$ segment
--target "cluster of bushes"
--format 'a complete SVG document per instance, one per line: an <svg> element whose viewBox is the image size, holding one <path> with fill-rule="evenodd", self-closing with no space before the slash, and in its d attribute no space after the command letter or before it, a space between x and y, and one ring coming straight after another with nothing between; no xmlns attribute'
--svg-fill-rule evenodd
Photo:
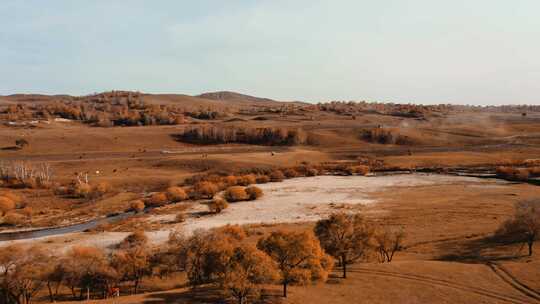
<svg viewBox="0 0 540 304"><path fill-rule="evenodd" d="M206 126L194 126L185 129L182 133L173 135L178 141L200 144L213 144L240 143L262 145L293 145L304 144L308 138L302 129L297 128L293 129L283 128L244 128L228 127Z"/></svg>
<svg viewBox="0 0 540 304"><path fill-rule="evenodd" d="M156 192L143 200L139 200L132 202L131 209L137 212L141 212L147 207L157 207L172 203L188 200L205 199L210 199L209 208L211 212L218 213L227 208L229 202L234 202L250 200L255 200L263 195L261 188L250 185L272 182L280 182L288 178L315 176L326 174L359 175L367 175L370 171L369 166L363 165L359 165L357 161L350 163L325 163L317 165L311 165L305 164L293 167L280 169L268 168L257 168L245 169L235 175L227 172L223 172L192 176L186 179L181 187L170 187L164 192ZM215 195L224 190L224 195Z"/></svg>
<svg viewBox="0 0 540 304"><path fill-rule="evenodd" d="M359 162L345 162L341 163L324 163L313 165L307 163L297 166L278 169L269 167L259 167L243 169L236 173L226 172L218 172L201 175L194 175L184 181L184 185L193 189L197 192L197 188L212 189L212 195L229 187L238 185L245 186L252 184L261 184L269 182L279 182L289 178L302 177L306 177L322 175L367 175L370 171L370 167ZM206 198L210 197L211 195L206 196ZM208 183L213 185L212 187Z"/></svg>
<svg viewBox="0 0 540 304"><path fill-rule="evenodd" d="M61 256L54 256L40 247L25 248L20 245L11 245L0 249L0 291L6 304L17 303L30 303L40 291L46 290L51 301L64 297L59 291L69 289L74 299L85 300L110 297L116 294L137 293L143 279L151 277L166 278L175 273L185 272L190 287L202 286L219 288L224 298L233 298L240 303L257 298L261 295L263 285L278 284L282 286L283 296L287 298L287 286L292 285L304 285L319 281L326 281L334 266L334 259L338 260L346 278L346 265L367 258L370 252L376 251L385 259L379 262L390 262L395 252L400 250L404 236L401 230L376 229L360 216L340 213L319 221L314 230L301 232L276 230L259 238L255 245L247 240L247 232L239 226L228 226L208 231L197 231L189 238L178 232L171 233L165 246L151 247L144 232L136 232L128 236L108 255L101 249L90 247L73 247Z"/></svg>
<svg viewBox="0 0 540 304"><path fill-rule="evenodd" d="M92 185L91 183L80 181L72 181L69 185L65 186L58 186L54 188L54 192L56 195L67 196L74 198L79 198L87 200L94 200L100 198L106 194L112 191L112 187L109 183L105 182L100 182Z"/></svg>
<svg viewBox="0 0 540 304"><path fill-rule="evenodd" d="M237 202L242 201L255 200L263 196L263 191L259 188L255 186L244 187L242 186L232 186L227 188L224 194L224 198L229 202Z"/></svg>
<svg viewBox="0 0 540 304"><path fill-rule="evenodd" d="M396 130L391 129L379 128L372 128L374 129L364 130L361 133L361 138L369 142L384 144L409 145L414 143L410 137L399 134Z"/></svg>
<svg viewBox="0 0 540 304"><path fill-rule="evenodd" d="M145 206L152 207L158 207L163 206L170 203L175 203L179 202L184 201L190 198L188 194L184 188L175 186L167 188L165 192L158 192L154 193L144 200L139 202L135 201L134 203L138 205L138 207L132 205L132 209L136 211L143 211ZM143 205L139 204L142 203Z"/></svg>
<svg viewBox="0 0 540 304"><path fill-rule="evenodd" d="M23 198L15 193L9 192L0 192L0 208L1 224L9 226L16 226L21 225L28 221L32 216L33 212L32 208L28 206L23 202Z"/></svg>

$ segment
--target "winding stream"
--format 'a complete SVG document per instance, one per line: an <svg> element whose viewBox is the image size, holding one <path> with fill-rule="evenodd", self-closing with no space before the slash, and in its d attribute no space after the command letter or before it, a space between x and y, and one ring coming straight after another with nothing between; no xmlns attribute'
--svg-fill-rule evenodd
<svg viewBox="0 0 540 304"><path fill-rule="evenodd" d="M133 215L133 212L127 212L116 215L108 217L91 220L83 223L61 227L46 228L26 231L6 232L0 233L0 242L38 238L50 236L60 235L70 233L78 232L82 232L87 230L92 229L102 224L115 222L124 219Z"/></svg>

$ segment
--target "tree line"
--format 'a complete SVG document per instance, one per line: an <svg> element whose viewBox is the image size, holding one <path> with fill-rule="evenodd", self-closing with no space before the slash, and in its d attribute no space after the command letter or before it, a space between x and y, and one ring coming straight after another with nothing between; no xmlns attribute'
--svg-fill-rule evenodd
<svg viewBox="0 0 540 304"><path fill-rule="evenodd" d="M261 145L297 145L306 143L308 137L303 130L299 128L279 128L265 127L261 128L245 127L229 127L207 126L192 126L185 129L180 133L173 135L179 141L198 144L215 144L238 143Z"/></svg>
<svg viewBox="0 0 540 304"><path fill-rule="evenodd" d="M368 258L368 252L389 252L388 258L379 262L390 262L394 253L400 249L402 244L402 235L387 227L376 227L360 215L337 213L317 223L314 231L273 231L254 242L248 240L246 230L239 226L227 226L209 231L197 231L189 238L179 232L172 232L165 246L152 246L144 232L133 232L119 244L116 249L108 253L98 248L74 246L61 256L55 256L41 247L26 248L20 245L11 245L0 250L0 303L29 304L40 291L46 291L51 302L61 299L61 290L68 290L73 299L107 298L112 296L116 288L123 287L122 293L137 293L144 277L157 276L165 279L175 272L185 272L190 286L216 286L223 292L223 296L236 299L238 303L245 303L249 299L256 299L262 295L262 284L282 284L283 297L287 296L287 286L299 284L303 285L313 282L326 281L336 262L343 268L343 277L346 277L346 266L362 258ZM384 232L385 238L377 237Z"/></svg>

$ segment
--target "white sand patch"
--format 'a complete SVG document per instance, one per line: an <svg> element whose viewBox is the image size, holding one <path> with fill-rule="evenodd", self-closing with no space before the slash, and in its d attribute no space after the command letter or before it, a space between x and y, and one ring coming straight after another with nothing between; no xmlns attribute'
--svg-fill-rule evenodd
<svg viewBox="0 0 540 304"><path fill-rule="evenodd" d="M208 229L223 226L229 224L260 224L287 223L315 221L325 217L336 210L335 205L346 204L350 205L369 204L377 202L370 195L370 193L398 187L409 187L460 183L469 185L474 184L480 184L497 183L497 181L474 178L445 175L417 174L393 175L373 177L353 176L322 176L290 179L279 183L271 183L258 185L264 192L264 196L255 201L232 203L220 214L188 219L181 227L187 235L198 229ZM169 231L154 232L156 238L163 239L168 235Z"/></svg>

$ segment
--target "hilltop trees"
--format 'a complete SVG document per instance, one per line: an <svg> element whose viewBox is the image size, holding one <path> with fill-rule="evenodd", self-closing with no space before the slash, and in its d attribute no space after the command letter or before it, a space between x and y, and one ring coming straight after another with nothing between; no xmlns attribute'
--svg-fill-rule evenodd
<svg viewBox="0 0 540 304"><path fill-rule="evenodd" d="M520 201L515 204L515 213L513 218L504 223L499 232L509 235L516 241L522 242L528 245L528 255L532 257L533 251L533 244L540 236L540 199L528 200Z"/></svg>
<svg viewBox="0 0 540 304"><path fill-rule="evenodd" d="M287 286L294 283L301 284L305 284L311 281L316 281L320 280L325 281L333 266L333 261L322 249L319 242L312 233L303 232L299 233L294 232L274 231L268 237L260 239L257 245L259 249L267 253L277 264L279 270L281 283L283 286L283 296L287 298Z"/></svg>
<svg viewBox="0 0 540 304"><path fill-rule="evenodd" d="M343 270L343 278L346 278L346 266L364 256L370 245L369 243L374 231L368 226L363 218L359 214L351 215L343 213L333 213L329 218L318 221L314 230L321 243L326 252L338 260Z"/></svg>

